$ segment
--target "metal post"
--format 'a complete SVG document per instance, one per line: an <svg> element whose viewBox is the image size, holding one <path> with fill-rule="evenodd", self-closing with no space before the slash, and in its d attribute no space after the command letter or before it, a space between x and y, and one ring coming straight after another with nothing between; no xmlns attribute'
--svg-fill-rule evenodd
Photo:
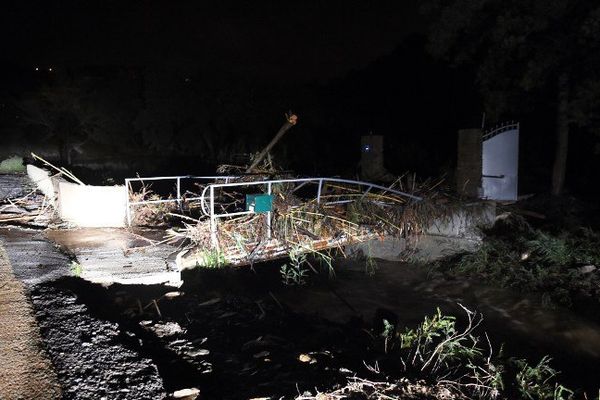
<svg viewBox="0 0 600 400"><path fill-rule="evenodd" d="M128 178L125 179L126 197L126 214L128 227L131 227L131 220L130 199L130 183Z"/></svg>
<svg viewBox="0 0 600 400"><path fill-rule="evenodd" d="M321 178L320 177L318 187L317 200L317 204L320 204L321 192L322 191L323 179Z"/></svg>
<svg viewBox="0 0 600 400"><path fill-rule="evenodd" d="M211 239L212 245L214 249L218 249L217 232L216 221L214 209L214 186L210 185L210 221Z"/></svg>
<svg viewBox="0 0 600 400"><path fill-rule="evenodd" d="M267 237L268 240L270 240L272 235L271 228L271 222L272 212L269 210L266 214ZM272 186L271 182L267 182L267 194L271 195L272 193Z"/></svg>
<svg viewBox="0 0 600 400"><path fill-rule="evenodd" d="M177 186L177 202L180 212L182 209L181 188L181 178L179 177L176 178Z"/></svg>

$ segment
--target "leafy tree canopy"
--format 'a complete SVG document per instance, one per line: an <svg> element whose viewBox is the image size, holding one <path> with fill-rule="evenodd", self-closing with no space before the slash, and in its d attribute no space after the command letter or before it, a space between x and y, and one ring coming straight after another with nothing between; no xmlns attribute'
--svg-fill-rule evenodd
<svg viewBox="0 0 600 400"><path fill-rule="evenodd" d="M431 19L429 48L434 55L448 59L457 64L471 64L476 66L478 82L485 100L488 113L495 117L500 118L524 105L537 92L556 89L557 81L561 76L567 78L569 91L568 112L569 122L589 128L600 116L600 12L600 3L585 0L423 0L422 9Z"/></svg>

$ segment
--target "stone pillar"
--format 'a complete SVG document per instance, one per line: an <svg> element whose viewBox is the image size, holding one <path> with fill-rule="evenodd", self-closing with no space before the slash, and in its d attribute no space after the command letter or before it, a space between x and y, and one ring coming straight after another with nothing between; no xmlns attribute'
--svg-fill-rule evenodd
<svg viewBox="0 0 600 400"><path fill-rule="evenodd" d="M361 179L368 181L384 181L388 179L390 174L387 171L384 166L383 136L378 135L361 136L361 148L360 175Z"/></svg>
<svg viewBox="0 0 600 400"><path fill-rule="evenodd" d="M470 197L479 197L481 193L482 167L482 129L460 129L458 133L457 165L456 170L456 189L459 194Z"/></svg>

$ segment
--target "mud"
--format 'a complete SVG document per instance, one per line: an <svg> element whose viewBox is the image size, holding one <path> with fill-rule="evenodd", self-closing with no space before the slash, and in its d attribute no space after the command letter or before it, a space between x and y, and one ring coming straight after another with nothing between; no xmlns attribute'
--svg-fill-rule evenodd
<svg viewBox="0 0 600 400"><path fill-rule="evenodd" d="M151 360L142 356L136 349L139 345L134 334L120 328L119 324L94 316L86 305L81 303L77 295L66 289L49 285L40 285L32 290L31 299L36 311L35 315L51 359L63 389L63 399L137 399L144 398L155 399L164 397L164 388L156 366Z"/></svg>

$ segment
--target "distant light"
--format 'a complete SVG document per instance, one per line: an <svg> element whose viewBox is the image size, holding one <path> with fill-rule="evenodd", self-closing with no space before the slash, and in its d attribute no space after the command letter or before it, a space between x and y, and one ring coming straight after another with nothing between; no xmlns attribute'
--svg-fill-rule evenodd
<svg viewBox="0 0 600 400"><path fill-rule="evenodd" d="M52 72L52 68L48 68L48 71L51 72Z"/></svg>
<svg viewBox="0 0 600 400"><path fill-rule="evenodd" d="M370 152L371 148L370 144L365 144L363 147L363 151L366 152Z"/></svg>
<svg viewBox="0 0 600 400"><path fill-rule="evenodd" d="M35 67L35 71L39 71L39 67Z"/></svg>

